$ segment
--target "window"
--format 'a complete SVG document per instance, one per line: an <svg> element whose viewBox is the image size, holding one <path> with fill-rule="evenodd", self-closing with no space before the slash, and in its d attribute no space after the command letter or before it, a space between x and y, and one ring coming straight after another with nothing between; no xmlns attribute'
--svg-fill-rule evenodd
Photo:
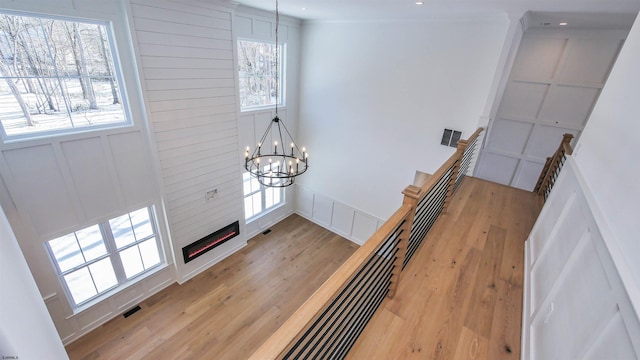
<svg viewBox="0 0 640 360"><path fill-rule="evenodd" d="M42 17L22 16L0 13L0 104L0 128L5 139L32 137L46 133L71 132L96 127L112 127L130 123L126 114L117 74L119 70L116 66L111 49L113 44L106 23L74 21Z"/></svg>
<svg viewBox="0 0 640 360"><path fill-rule="evenodd" d="M277 100L279 106L283 104L283 73L284 45L278 45L279 59L279 64L276 64L275 44L273 43L242 40L238 40L239 78L240 100L241 111L245 111L263 107L275 106ZM276 66L279 66L279 89L278 94L276 94Z"/></svg>
<svg viewBox="0 0 640 360"><path fill-rule="evenodd" d="M260 184L258 180L247 172L243 173L243 185L245 208L245 219L248 220L256 217L266 212L283 203L284 203L283 188L279 188L267 187ZM278 165L274 165L276 168Z"/></svg>
<svg viewBox="0 0 640 360"><path fill-rule="evenodd" d="M47 247L57 269L57 273L65 287L72 304L77 307L159 265L163 262L161 257L160 244L152 214L152 208L144 208L66 235L47 242Z"/></svg>

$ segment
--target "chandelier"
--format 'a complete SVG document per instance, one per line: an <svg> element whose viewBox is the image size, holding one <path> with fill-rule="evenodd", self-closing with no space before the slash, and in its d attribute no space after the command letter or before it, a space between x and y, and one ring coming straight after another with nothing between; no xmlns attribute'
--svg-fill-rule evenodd
<svg viewBox="0 0 640 360"><path fill-rule="evenodd" d="M304 147L300 150L284 123L278 116L279 88L279 67L280 69L278 35L279 21L278 0L276 0L275 53L276 70L275 85L276 95L275 114L262 137L253 151L247 145L245 155L245 169L263 185L269 187L286 187L293 184L296 177L304 173L308 168L308 154ZM265 143L273 140L273 145ZM290 142L290 147L285 146Z"/></svg>

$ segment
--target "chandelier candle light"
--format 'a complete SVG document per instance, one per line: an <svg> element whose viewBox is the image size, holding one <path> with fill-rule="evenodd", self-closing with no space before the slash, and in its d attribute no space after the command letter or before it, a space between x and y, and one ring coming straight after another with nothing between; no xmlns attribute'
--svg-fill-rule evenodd
<svg viewBox="0 0 640 360"><path fill-rule="evenodd" d="M256 148L252 152L249 146L246 147L245 156L245 169L263 185L269 187L285 187L293 184L297 176L302 174L308 170L308 154L304 147L300 150L283 122L278 116L279 88L279 70L280 66L279 57L278 31L279 21L278 0L276 0L275 53L276 72L275 81L276 95L275 114ZM275 139L273 143L273 153L268 152L271 147L264 142L269 140ZM285 148L286 140L291 140L290 147L290 152ZM262 146L266 146L267 152L263 153Z"/></svg>

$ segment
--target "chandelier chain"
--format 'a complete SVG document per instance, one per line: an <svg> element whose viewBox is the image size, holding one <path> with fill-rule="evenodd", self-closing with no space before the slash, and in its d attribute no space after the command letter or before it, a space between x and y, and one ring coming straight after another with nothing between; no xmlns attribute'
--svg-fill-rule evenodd
<svg viewBox="0 0 640 360"><path fill-rule="evenodd" d="M276 67L275 71L276 75L276 82L275 80L276 92L275 115L278 116L278 108L280 96L280 64L279 37L279 7L278 0L276 0L276 7L275 14L276 18L275 29L275 59Z"/></svg>

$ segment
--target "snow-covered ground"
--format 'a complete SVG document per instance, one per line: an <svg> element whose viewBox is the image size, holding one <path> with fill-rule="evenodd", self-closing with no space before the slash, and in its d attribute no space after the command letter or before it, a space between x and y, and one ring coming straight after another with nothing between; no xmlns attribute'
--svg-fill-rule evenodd
<svg viewBox="0 0 640 360"><path fill-rule="evenodd" d="M37 96L31 93L22 93L22 97L29 107L34 126L29 126L17 100L4 80L0 80L0 120L8 136L18 135L62 129L83 127L125 122L126 118L121 104L113 104L111 89L108 81L94 81L93 86L98 106L98 110L90 110L88 101L83 99L81 90L78 80L74 79L65 81L64 95L69 99L65 102L60 91L56 91L55 102L56 111L38 112L38 107L42 110L43 95Z"/></svg>

